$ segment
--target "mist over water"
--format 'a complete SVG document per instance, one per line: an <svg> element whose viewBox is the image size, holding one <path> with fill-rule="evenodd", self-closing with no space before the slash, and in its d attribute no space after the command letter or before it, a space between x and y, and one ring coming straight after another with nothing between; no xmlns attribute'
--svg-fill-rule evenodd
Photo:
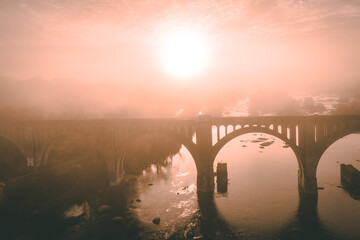
<svg viewBox="0 0 360 240"><path fill-rule="evenodd" d="M303 93L312 97L319 95L341 95L359 100L359 74L358 69L360 32L359 28L360 4L354 0L349 1L331 0L326 2L318 0L308 1L279 0L273 1L222 1L212 0L190 1L107 1L78 1L74 3L54 0L46 1L1 1L0 37L0 119L40 119L142 117L194 117L200 112L221 116L224 107L246 98L252 92L249 114L260 115L266 110L275 110L280 114L301 114L293 100L289 100L286 95ZM201 75L187 79L175 78L167 74L161 63L162 40L175 29L191 30L205 38L209 49L208 65ZM336 113L353 113L359 111L359 104L346 100ZM278 109L269 109L268 104L272 104ZM265 103L259 110L259 101Z"/></svg>
<svg viewBox="0 0 360 240"><path fill-rule="evenodd" d="M46 120L69 119L95 119L165 117L186 118L195 118L200 112L216 116L229 116L229 110L232 116L296 115L351 114L360 114L360 94L357 86L351 90L326 92L319 91L305 94L294 91L292 92L278 89L262 89L247 93L243 90L226 92L216 91L208 92L206 96L198 95L195 89L183 89L169 85L163 88L152 84L141 86L130 83L125 85L120 83L109 82L99 83L56 79L50 80L39 79L17 80L6 78L0 78L0 120ZM161 91L153 91L152 88L161 89Z"/></svg>
<svg viewBox="0 0 360 240"><path fill-rule="evenodd" d="M110 120L146 118L197 119L201 115L217 117L265 116L360 115L360 76L358 64L360 60L360 0L311 0L238 1L230 0L118 1L0 0L0 125L24 122L41 124L48 120ZM0 239L277 239L359 239L360 202L358 192L352 192L340 182L340 164L350 164L360 170L360 134L352 134L337 141L322 156L317 169L318 194L315 199L298 193L298 163L294 153L289 146L276 137L261 133L250 133L238 137L226 144L215 160L214 171L217 163L228 163L228 192L215 191L214 195L197 193L197 166L188 148L170 137L149 133L132 144L121 158L124 169L121 183L109 185L110 176L101 150L87 138L63 136L50 144L46 153L49 160L35 167L32 159L26 157L10 139L0 136ZM164 41L183 32L190 34L190 39L200 39L196 48L191 45L177 46L165 53L169 62L163 63L162 55L166 49ZM168 53L179 53L190 67L195 67L198 49L206 49L204 63L196 76L179 77L189 69L180 69L179 57ZM184 36L180 34L174 45L184 43ZM179 76L173 76L165 66L171 66ZM26 148L34 150L38 143L34 142ZM115 150L112 154L117 158L121 152ZM226 135L223 126L219 134ZM14 131L22 131L18 126Z"/></svg>

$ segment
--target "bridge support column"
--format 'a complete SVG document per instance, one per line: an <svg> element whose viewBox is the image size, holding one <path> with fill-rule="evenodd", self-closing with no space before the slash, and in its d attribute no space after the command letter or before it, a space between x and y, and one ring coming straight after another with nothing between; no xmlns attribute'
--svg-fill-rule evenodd
<svg viewBox="0 0 360 240"><path fill-rule="evenodd" d="M299 170L298 177L298 181L299 191L304 194L317 194L318 190L317 185L317 179L316 175L317 167L320 157L315 140L315 124L311 122L307 122L301 130L301 141L303 148L303 153L300 158L301 165Z"/></svg>
<svg viewBox="0 0 360 240"><path fill-rule="evenodd" d="M211 125L209 119L203 118L199 118L198 123L196 129L197 155L196 163L197 169L197 188L198 192L214 192L214 187L213 159L212 146L212 130Z"/></svg>
<svg viewBox="0 0 360 240"><path fill-rule="evenodd" d="M305 158L305 163L302 168L303 169L299 169L298 178L299 190L303 193L317 194L318 190L317 185L317 179L316 174L317 164L318 160L315 158L307 158L306 160Z"/></svg>

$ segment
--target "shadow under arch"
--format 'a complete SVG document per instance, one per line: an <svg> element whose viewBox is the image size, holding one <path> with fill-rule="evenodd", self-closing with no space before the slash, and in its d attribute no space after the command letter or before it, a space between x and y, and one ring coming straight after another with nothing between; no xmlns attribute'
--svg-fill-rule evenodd
<svg viewBox="0 0 360 240"><path fill-rule="evenodd" d="M85 192L89 192L94 193L99 186L104 186L109 183L107 172L107 167L106 163L102 157L101 151L97 148L89 149L89 153L85 156L95 156L91 159L87 158L79 158L74 161L71 158L67 159L60 164L50 166L47 164L51 157L51 151L55 149L57 144L70 139L70 141L82 141L85 148L96 147L96 144L91 141L86 135L69 133L56 135L45 143L42 147L41 155L39 155L38 164L40 168L7 184L7 201L27 213L36 209L41 209L69 201L82 199ZM76 149L76 144L70 151ZM96 150L96 154L92 155ZM77 152L82 154L82 151Z"/></svg>
<svg viewBox="0 0 360 240"><path fill-rule="evenodd" d="M0 167L2 168L0 171L1 176L0 181L2 180L6 180L10 178L19 176L28 172L28 164L25 153L24 152L13 140L1 134L0 135L0 150L3 150L2 149L1 145L6 148L6 151L11 151L13 152L13 156L12 156L7 153L6 152L4 156L2 156L1 157L2 153L0 153L0 160L1 158ZM7 159L8 157L13 158L11 159ZM6 172L1 172L4 171Z"/></svg>
<svg viewBox="0 0 360 240"><path fill-rule="evenodd" d="M49 155L51 151L57 143L68 140L72 140L84 142L90 146L96 149L96 151L100 154L102 162L103 160L104 162L104 153L102 150L95 141L92 140L87 136L83 134L75 133L64 133L55 136L46 142L42 148L40 155L39 162L36 164L42 168L45 168L49 159Z"/></svg>
<svg viewBox="0 0 360 240"><path fill-rule="evenodd" d="M109 171L107 163L105 158L103 152L97 143L86 135L79 133L65 133L56 135L46 142L40 156L40 170L35 173L39 176L33 180L44 179L39 185L46 189L49 185L60 197L58 198L68 200L75 199L82 200L88 194L92 195L99 189L108 186L110 182ZM42 193L45 197L47 193Z"/></svg>
<svg viewBox="0 0 360 240"><path fill-rule="evenodd" d="M238 129L228 134L217 142L213 147L213 162L215 161L216 157L222 148L228 143L235 138L245 134L254 133L261 133L270 135L279 139L289 145L295 155L296 158L298 163L300 173L301 171L302 173L303 169L301 158L301 154L298 147L295 143L291 141L283 135L275 131L268 128L258 127L243 127L245 128Z"/></svg>
<svg viewBox="0 0 360 240"><path fill-rule="evenodd" d="M196 168L198 167L197 160L197 156L196 144L189 139L188 139L181 135L173 132L157 130L158 131L148 131L137 134L133 136L124 143L119 150L119 156L117 164L117 171L118 179L121 181L125 176L125 165L124 165L126 157L130 149L139 141L144 137L151 136L160 136L171 139L172 140L176 143L184 146L190 154L192 157L195 163Z"/></svg>

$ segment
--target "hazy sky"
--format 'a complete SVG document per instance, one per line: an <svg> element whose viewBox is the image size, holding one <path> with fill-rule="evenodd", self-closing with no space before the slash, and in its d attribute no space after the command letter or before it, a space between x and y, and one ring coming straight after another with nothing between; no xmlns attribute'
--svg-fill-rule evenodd
<svg viewBox="0 0 360 240"><path fill-rule="evenodd" d="M247 0L240 1L214 0L201 0L197 1L175 0L162 1L148 0L0 0L0 76L10 79L42 79L54 81L75 81L116 83L123 89L143 89L138 92L139 96L145 92L173 91L178 94L186 92L193 96L198 92L204 100L213 96L223 97L218 91L231 93L226 96L232 99L235 93L254 88L275 88L313 90L325 85L336 90L338 86L355 86L360 80L360 0ZM209 46L209 61L204 71L196 77L184 80L175 79L166 72L160 62L161 41L168 33L177 28L186 28L201 34Z"/></svg>

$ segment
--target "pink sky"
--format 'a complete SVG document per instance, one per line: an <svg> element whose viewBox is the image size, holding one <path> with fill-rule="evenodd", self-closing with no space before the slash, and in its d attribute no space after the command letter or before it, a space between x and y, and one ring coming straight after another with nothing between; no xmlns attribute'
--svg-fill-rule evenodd
<svg viewBox="0 0 360 240"><path fill-rule="evenodd" d="M70 86L72 81L77 82L116 84L124 92L134 93L136 97L141 98L145 95L160 102L169 95L181 102L181 95L185 94L187 98L201 98L204 103L208 99L223 98L235 99L238 94L260 88L265 89L297 90L308 91L324 87L337 90L339 86L356 86L360 79L359 63L360 59L360 0L279 0L269 1L263 0L245 1L207 0L190 1L178 0L169 1L141 0L91 0L66 1L58 0L2 0L0 6L0 77L19 80L40 79L47 81L63 81ZM172 30L180 27L185 27L202 33L206 38L211 50L208 66L201 75L185 81L178 81L164 71L159 59L162 38Z"/></svg>

